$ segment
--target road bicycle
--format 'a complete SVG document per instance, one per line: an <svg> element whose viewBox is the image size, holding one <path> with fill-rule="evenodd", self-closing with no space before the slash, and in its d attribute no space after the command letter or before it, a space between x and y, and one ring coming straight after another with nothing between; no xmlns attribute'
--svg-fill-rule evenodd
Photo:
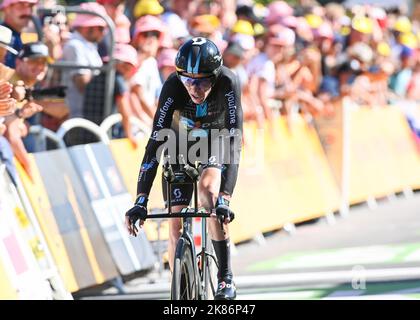
<svg viewBox="0 0 420 320"><path fill-rule="evenodd" d="M170 163L170 157L165 155L163 167L163 174L166 185L167 203L171 204L171 184L193 184L193 200L194 206L186 208L180 212L172 212L169 204L167 213L149 214L145 219L170 218L182 218L182 233L176 245L171 284L171 300L204 300L213 299L216 289L215 285L216 281L216 271L218 267L217 259L213 253L212 245L209 239L207 229L207 218L213 217L211 213L198 208L198 182L200 177L199 166L186 164L181 155L178 160L181 164L181 170L174 172ZM192 229L192 219L196 217L202 218L201 237L201 251L197 253L195 247ZM223 230L223 216L218 216L222 230Z"/></svg>

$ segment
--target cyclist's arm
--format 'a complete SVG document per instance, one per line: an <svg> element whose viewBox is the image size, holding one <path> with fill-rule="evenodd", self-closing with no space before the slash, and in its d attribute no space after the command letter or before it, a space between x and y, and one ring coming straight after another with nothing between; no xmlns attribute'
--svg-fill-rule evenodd
<svg viewBox="0 0 420 320"><path fill-rule="evenodd" d="M227 112L226 111L225 124L225 128L229 130L230 136L229 140L230 140L228 152L229 152L228 162L225 170L223 173L225 179L223 179L220 188L220 194L229 199L233 192L237 179L242 143L243 115L241 104L241 94L239 82L236 75L232 74L226 86L226 90L224 96L224 101Z"/></svg>
<svg viewBox="0 0 420 320"><path fill-rule="evenodd" d="M157 154L158 149L165 141L161 141L157 140L159 131L163 129L169 129L171 125L173 113L175 108L175 94L174 82L169 79L163 86L159 99L158 108L155 114L153 124L153 130L148 142L140 169L137 187L137 195L149 195L158 167L161 154Z"/></svg>

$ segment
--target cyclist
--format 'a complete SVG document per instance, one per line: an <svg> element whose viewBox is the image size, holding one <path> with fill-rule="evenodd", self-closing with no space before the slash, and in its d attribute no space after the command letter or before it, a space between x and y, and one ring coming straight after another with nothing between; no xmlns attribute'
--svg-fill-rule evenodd
<svg viewBox="0 0 420 320"><path fill-rule="evenodd" d="M218 285L215 299L220 300L236 299L236 291L231 268L228 223L235 217L228 206L236 183L242 142L242 113L239 82L235 74L223 65L221 55L216 45L211 41L201 36L189 40L180 47L175 60L176 70L164 83L159 100L158 109L154 117L153 130L145 151L138 179L137 196L134 207L127 211L125 219L126 226L130 234L135 236L138 230L135 225L136 221L140 220L139 226L143 225L147 210L148 195L156 174L160 157L159 150L164 141L158 137L161 129L173 129L177 143L185 142L186 136L182 137L182 132L187 132L190 136L207 140L207 153L200 150L201 168L201 177L199 183L199 199L202 206L208 211L212 210L224 217L222 228L215 213L209 223L209 231L219 264L218 277ZM171 202L172 212L179 212L190 204L193 190L192 185L173 185L171 191L173 195ZM181 233L181 219L170 219L170 232L168 250L170 267L172 271L175 247ZM209 135L217 129L228 133L223 135L229 143L220 143L221 149L216 148L217 144ZM194 145L187 140L187 151L177 149L176 153L185 155ZM178 160L173 166L175 170L181 168ZM190 164L196 159L185 157ZM230 161L224 161L226 154ZM164 189L164 199L166 194Z"/></svg>

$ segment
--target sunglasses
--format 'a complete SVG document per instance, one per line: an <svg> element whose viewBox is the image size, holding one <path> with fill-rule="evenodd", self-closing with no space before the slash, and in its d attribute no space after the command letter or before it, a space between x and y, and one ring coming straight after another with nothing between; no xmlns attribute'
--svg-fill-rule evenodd
<svg viewBox="0 0 420 320"><path fill-rule="evenodd" d="M214 84L216 79L215 76L206 77L202 78L193 78L182 75L178 75L181 81L185 87L190 88L194 86L198 87L200 90L205 91L209 90Z"/></svg>
<svg viewBox="0 0 420 320"><path fill-rule="evenodd" d="M160 34L160 32L158 31L149 31L145 32L141 32L140 35L147 38L150 37L154 37L159 38Z"/></svg>

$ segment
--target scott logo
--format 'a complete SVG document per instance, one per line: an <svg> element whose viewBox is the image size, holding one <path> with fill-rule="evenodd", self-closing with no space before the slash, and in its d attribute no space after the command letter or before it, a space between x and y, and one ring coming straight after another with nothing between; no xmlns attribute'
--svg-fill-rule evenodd
<svg viewBox="0 0 420 320"><path fill-rule="evenodd" d="M219 289L222 289L226 287L227 288L234 288L234 284L232 283L227 283L224 281L219 284Z"/></svg>
<svg viewBox="0 0 420 320"><path fill-rule="evenodd" d="M182 197L182 193L180 189L178 188L176 189L174 189L173 193L176 199L178 199Z"/></svg>

